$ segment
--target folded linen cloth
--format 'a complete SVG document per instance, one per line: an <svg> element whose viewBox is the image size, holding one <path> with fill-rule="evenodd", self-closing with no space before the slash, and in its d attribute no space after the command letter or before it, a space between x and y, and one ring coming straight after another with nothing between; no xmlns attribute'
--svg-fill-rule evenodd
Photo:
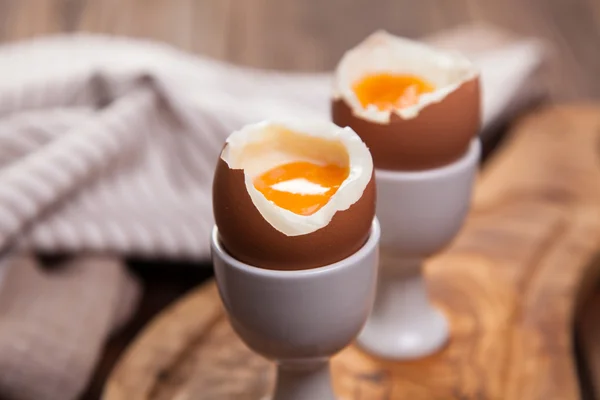
<svg viewBox="0 0 600 400"><path fill-rule="evenodd" d="M208 239L212 221L210 187L214 165L227 135L244 124L273 116L329 117L329 74L284 74L240 68L189 55L165 46L147 42L84 35L45 38L0 48L0 246L15 242L22 247L43 251L109 251L121 254L202 259L208 255ZM539 63L541 48L537 42L529 40L469 53L482 70L484 128L497 121L509 105L532 93L520 91ZM455 47L468 46L467 39L474 34L455 34Z"/></svg>
<svg viewBox="0 0 600 400"><path fill-rule="evenodd" d="M0 398L14 400L72 399L83 390L96 363L105 340L115 328L121 326L131 313L136 304L137 292L137 282L126 273L119 261L109 257L78 257L52 272L41 270L33 256L11 256L12 267L7 271L6 282L10 282L0 293Z"/></svg>
<svg viewBox="0 0 600 400"><path fill-rule="evenodd" d="M44 38L0 47L0 247L4 250L78 253L90 251L115 255L188 259L207 259L209 252L209 233L212 225L211 184L213 169L226 136L244 124L275 116L315 117L329 118L329 74L284 73L243 68L184 53L165 45L139 40L79 34ZM61 269L62 275L36 273L32 259L25 257L6 261L12 265L4 278L5 291L0 292L0 398L74 400L84 388L104 340L117 323L126 319L137 295L137 288L118 262L81 256ZM434 36L433 43L463 51L480 66L482 73L484 129L503 118L511 107L538 94L528 85L543 58L544 48L537 40L506 40L507 36L487 27L468 27ZM121 317L110 318L120 306L118 299L127 298Z"/></svg>

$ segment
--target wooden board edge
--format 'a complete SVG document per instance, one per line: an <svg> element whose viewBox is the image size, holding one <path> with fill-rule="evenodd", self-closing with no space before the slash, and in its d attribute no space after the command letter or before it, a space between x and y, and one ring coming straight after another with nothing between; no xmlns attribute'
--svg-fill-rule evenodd
<svg viewBox="0 0 600 400"><path fill-rule="evenodd" d="M161 375L168 371L170 365L177 362L177 358L184 353L188 344L194 340L189 338L200 332L210 331L209 327L217 322L223 314L220 300L214 280L210 279L165 309L148 324L141 333L121 356L109 378L102 394L102 399L119 400L149 399L155 382L160 381ZM187 314L186 310L193 304L197 305L197 318L192 319L173 317L178 314ZM158 357L154 354L148 354L144 357L139 357L148 349L153 349L153 353L160 353L162 357ZM139 379L134 382L135 392L131 390L132 375ZM157 359L161 360L160 364L155 363Z"/></svg>

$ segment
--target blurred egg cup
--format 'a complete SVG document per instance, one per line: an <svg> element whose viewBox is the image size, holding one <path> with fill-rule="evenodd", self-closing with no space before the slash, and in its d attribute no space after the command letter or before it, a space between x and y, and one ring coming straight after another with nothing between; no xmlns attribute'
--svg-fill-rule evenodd
<svg viewBox="0 0 600 400"><path fill-rule="evenodd" d="M275 270L261 268L242 263L228 254L221 245L218 229L214 226L211 241L211 248L216 280L220 296L234 330L246 345L255 352L277 363L277 374L273 400L335 400L331 381L329 359L352 342L363 327L373 306L377 281L380 229L378 220L374 217L368 241L356 253L338 262L322 267L300 270Z"/></svg>
<svg viewBox="0 0 600 400"><path fill-rule="evenodd" d="M412 359L422 357L438 351L449 339L449 329L447 321L443 314L431 305L426 289L422 268L424 259L442 251L454 238L462 226L470 207L471 197L481 151L480 140L476 138L470 142L468 151L458 160L443 167L411 172L376 170L377 202L376 214L381 224L381 250L379 277L375 304L367 323L358 338L358 345L372 354L389 359Z"/></svg>

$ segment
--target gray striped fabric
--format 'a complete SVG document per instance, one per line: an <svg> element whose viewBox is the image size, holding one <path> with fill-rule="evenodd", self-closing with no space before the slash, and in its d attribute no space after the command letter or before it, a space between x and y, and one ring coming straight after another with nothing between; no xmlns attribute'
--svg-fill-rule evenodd
<svg viewBox="0 0 600 400"><path fill-rule="evenodd" d="M207 257L209 232L212 222L210 192L211 177L218 153L227 134L244 124L273 116L288 115L328 118L329 76L273 73L239 68L183 53L169 47L147 42L84 35L54 37L0 47L0 247L11 244L46 252L106 251L129 255L197 259ZM472 54L482 69L484 92L484 117L486 125L500 117L501 112L522 94L523 85L540 62L538 43L517 42L491 50L486 48ZM459 48L469 45L464 39L475 35L462 32L459 38L444 45Z"/></svg>
<svg viewBox="0 0 600 400"><path fill-rule="evenodd" d="M10 400L73 400L84 390L99 358L107 338L127 321L136 306L139 291L137 282L131 278L118 260L111 257L78 256L61 265L51 273L41 270L34 257L20 255L10 258L11 266L6 277L7 283L0 292L0 398Z"/></svg>
<svg viewBox="0 0 600 400"><path fill-rule="evenodd" d="M106 39L73 37L43 40L0 51L3 76L19 75L18 65L37 65L37 69L21 79L7 80L0 87L0 246L15 243L22 247L51 252L107 251L130 255L196 259L206 256L208 249L207 237L212 223L210 193L213 168L225 137L242 124L272 115L282 115L281 108L311 116L310 85L304 86L303 79L327 89L324 79L299 77L293 86L290 99L285 99L288 82L276 76L268 83L262 73L247 73L240 82L240 71L214 68L225 84L231 86L228 96L237 98L233 103L217 92L214 79L205 85L202 67L195 71L193 62L184 63L184 56L162 47L153 48L157 60L175 60L170 70L150 71L152 64L144 65L140 62L131 70L107 71L102 63L84 58L85 68L77 67L78 62L70 57L84 57L91 48L103 55L123 43ZM46 71L47 47L62 47L64 51L51 54L65 62ZM110 57L118 66L137 54L120 54ZM197 79L185 81L185 67L197 73ZM295 99L299 85L307 89L307 102L301 93ZM206 96L199 102L192 98L200 94ZM264 102L259 95L267 91Z"/></svg>

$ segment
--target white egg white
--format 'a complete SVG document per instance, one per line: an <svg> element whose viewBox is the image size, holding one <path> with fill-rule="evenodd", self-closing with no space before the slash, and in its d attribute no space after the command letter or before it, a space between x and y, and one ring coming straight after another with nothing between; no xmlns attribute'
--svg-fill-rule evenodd
<svg viewBox="0 0 600 400"><path fill-rule="evenodd" d="M358 135L350 127L342 128L330 122L322 121L290 120L268 120L246 126L230 135L222 152L221 157L231 169L244 169L245 186L255 206L266 221L279 231L288 236L306 235L327 226L336 212L346 210L361 198L372 176L373 164L370 152ZM337 191L324 206L311 215L305 216L297 214L276 205L255 188L253 181L259 175L279 165L296 161L307 161L319 164L332 164L349 168L349 174Z"/></svg>
<svg viewBox="0 0 600 400"><path fill-rule="evenodd" d="M376 31L356 46L344 54L335 71L333 82L333 99L342 99L350 106L356 116L377 123L389 123L392 111L405 120L416 117L423 108L432 103L440 102L464 83L478 76L479 71L469 59L459 53L439 50L418 41L392 35L385 31ZM374 106L363 107L351 87L365 76L376 73L409 74L420 77L430 82L436 87L435 91L421 95L416 105L390 110L380 110Z"/></svg>

